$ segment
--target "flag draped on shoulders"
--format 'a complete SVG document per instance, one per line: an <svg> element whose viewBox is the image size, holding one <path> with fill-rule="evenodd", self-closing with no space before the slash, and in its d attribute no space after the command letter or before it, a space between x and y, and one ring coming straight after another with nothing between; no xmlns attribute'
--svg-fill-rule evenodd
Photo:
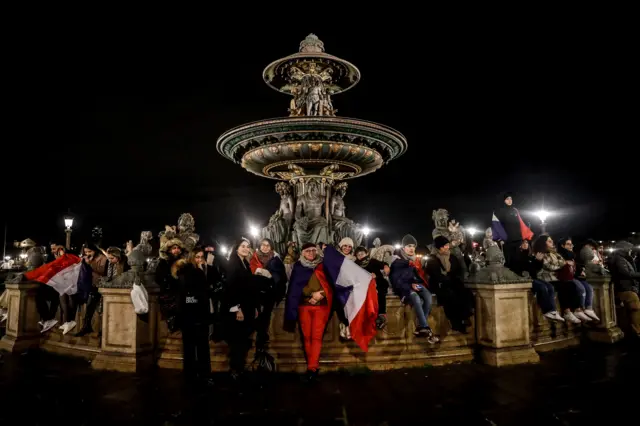
<svg viewBox="0 0 640 426"><path fill-rule="evenodd" d="M66 253L51 262L24 274L26 280L39 282L52 287L61 295L65 294L70 295L78 293L88 293L91 289L91 267L75 255Z"/></svg>
<svg viewBox="0 0 640 426"><path fill-rule="evenodd" d="M367 352L369 343L375 336L377 331L375 323L378 313L378 302L375 278L368 272L344 256L331 246L327 246L324 252L324 271L334 285L335 289L335 299L339 300L344 308L345 315L348 320L352 338L360 347L363 351Z"/></svg>

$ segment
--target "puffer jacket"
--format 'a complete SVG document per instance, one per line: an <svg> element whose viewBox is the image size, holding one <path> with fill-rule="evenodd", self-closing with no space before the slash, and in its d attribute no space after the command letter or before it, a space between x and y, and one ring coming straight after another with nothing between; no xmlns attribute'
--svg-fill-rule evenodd
<svg viewBox="0 0 640 426"><path fill-rule="evenodd" d="M621 292L632 291L636 293L640 293L640 272L637 271L632 259L628 254L621 251L614 251L609 259L609 268L614 286L616 292Z"/></svg>

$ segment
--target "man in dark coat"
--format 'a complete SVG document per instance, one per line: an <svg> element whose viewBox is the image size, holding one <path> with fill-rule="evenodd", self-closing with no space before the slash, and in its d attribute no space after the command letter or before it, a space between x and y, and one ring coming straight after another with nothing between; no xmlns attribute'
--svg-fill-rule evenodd
<svg viewBox="0 0 640 426"><path fill-rule="evenodd" d="M615 250L609 258L608 263L612 278L612 282L618 297L623 303L628 313L633 331L640 339L640 274L635 267L631 253L633 249L633 245L626 241L621 241L615 244Z"/></svg>

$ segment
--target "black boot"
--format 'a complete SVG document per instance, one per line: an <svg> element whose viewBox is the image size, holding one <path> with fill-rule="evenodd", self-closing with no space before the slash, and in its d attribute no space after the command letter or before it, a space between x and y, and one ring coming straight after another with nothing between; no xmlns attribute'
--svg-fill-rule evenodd
<svg viewBox="0 0 640 426"><path fill-rule="evenodd" d="M86 312L84 318L83 325L80 331L74 335L77 337L81 337L93 332L91 324L92 319L100 301L101 297L99 293L93 293L89 295L87 303L87 307Z"/></svg>

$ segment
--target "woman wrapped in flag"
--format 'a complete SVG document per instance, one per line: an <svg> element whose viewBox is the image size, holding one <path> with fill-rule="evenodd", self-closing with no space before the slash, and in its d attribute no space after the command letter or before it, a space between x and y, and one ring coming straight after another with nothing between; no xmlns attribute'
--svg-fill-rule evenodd
<svg viewBox="0 0 640 426"><path fill-rule="evenodd" d="M285 321L292 322L299 321L300 327L303 337L305 354L307 359L307 374L310 381L316 380L319 370L319 360L325 328L330 316L333 297L333 289L326 276L322 262L323 258L319 254L315 244L307 243L302 246L300 261L296 262L292 270L285 308Z"/></svg>

